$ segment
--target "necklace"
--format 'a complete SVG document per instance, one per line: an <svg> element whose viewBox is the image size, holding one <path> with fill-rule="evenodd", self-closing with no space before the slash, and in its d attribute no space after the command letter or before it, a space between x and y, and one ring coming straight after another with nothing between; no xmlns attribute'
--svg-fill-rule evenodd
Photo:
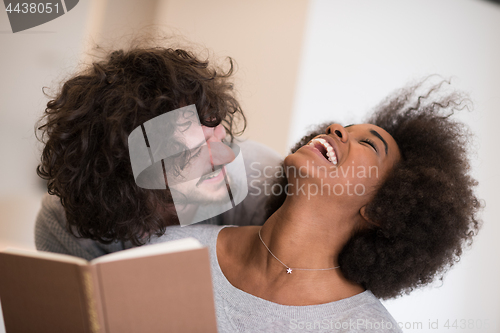
<svg viewBox="0 0 500 333"><path fill-rule="evenodd" d="M268 247L263 240L261 236L261 230L260 228L258 234L262 243L271 255L279 262L288 269L286 271L287 274L291 274L293 270L297 270L314 271L323 271L335 269L339 268L340 266L333 267L320 269L316 269L298 268L290 268L274 255Z"/></svg>

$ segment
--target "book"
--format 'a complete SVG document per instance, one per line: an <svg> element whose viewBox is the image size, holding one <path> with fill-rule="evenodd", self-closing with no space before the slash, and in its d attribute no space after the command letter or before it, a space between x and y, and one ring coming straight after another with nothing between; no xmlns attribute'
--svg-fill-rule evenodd
<svg viewBox="0 0 500 333"><path fill-rule="evenodd" d="M0 299L7 333L15 332L114 333L195 332L217 332L216 320L208 248L203 247L194 237L157 244L144 246L113 253L89 261L68 255L45 252L14 249L10 248L0 252Z"/></svg>

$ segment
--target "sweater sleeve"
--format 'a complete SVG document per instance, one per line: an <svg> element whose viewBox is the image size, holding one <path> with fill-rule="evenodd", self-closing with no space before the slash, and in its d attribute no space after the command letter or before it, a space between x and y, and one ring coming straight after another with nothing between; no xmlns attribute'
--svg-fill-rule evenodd
<svg viewBox="0 0 500 333"><path fill-rule="evenodd" d="M109 245L105 245L89 239L78 238L71 234L67 228L67 224L64 209L60 202L59 197L46 194L42 200L42 205L35 222L35 243L37 250L44 251L67 254L83 258L87 260L91 260L102 255L123 249L122 243L114 243Z"/></svg>

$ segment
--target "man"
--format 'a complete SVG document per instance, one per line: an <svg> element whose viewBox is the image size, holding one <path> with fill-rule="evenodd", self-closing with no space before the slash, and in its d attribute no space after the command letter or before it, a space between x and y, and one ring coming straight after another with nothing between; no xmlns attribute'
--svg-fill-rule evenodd
<svg viewBox="0 0 500 333"><path fill-rule="evenodd" d="M184 50L164 48L137 48L126 51L116 51L65 82L59 94L47 104L40 131L45 145L37 172L48 184L49 195L44 197L35 228L36 249L74 255L89 260L108 253L144 244L149 236L164 234L168 226L181 223L182 212L187 207L189 221L196 222L195 215L205 206L203 200L193 211L191 202L183 202L179 197L200 198L214 198L214 185L209 184L234 158L224 147L234 148L240 146L248 181L252 183L248 194L239 205L232 200L233 207L221 215L205 214L209 219L203 223L248 225L264 223L265 192L257 189L264 182L262 168L269 165L274 166L280 164L280 156L265 146L251 142L233 143L233 136L238 133L238 117L245 124L245 118L233 94L233 86L228 80L232 73L232 67L226 72L198 59L191 53ZM177 151L167 163L165 154L154 160L153 139L146 140L149 134L158 135L158 131L147 133L146 124L187 106L195 106L198 122L197 139L201 135L211 160L209 174L200 174L185 181L175 181L171 175L185 177L184 171L197 164L196 147L190 143L193 137L180 120L173 127L163 126L159 137L165 135L167 146ZM163 168L164 188L140 186L141 176L134 167L134 154L129 149L129 140L135 130L144 134L145 146L156 169ZM233 182L228 176L224 183L229 193ZM230 144L223 146L227 131ZM161 178L158 173L154 173L155 180ZM217 186L218 192L222 187L220 181Z"/></svg>

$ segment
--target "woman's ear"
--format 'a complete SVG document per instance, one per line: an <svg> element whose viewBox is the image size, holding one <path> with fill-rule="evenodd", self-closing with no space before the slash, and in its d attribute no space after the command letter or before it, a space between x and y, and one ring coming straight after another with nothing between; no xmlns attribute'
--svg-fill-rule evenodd
<svg viewBox="0 0 500 333"><path fill-rule="evenodd" d="M372 226L378 227L382 226L379 223L375 222L369 218L366 212L366 205L362 207L361 208L359 212L361 216L366 222Z"/></svg>

